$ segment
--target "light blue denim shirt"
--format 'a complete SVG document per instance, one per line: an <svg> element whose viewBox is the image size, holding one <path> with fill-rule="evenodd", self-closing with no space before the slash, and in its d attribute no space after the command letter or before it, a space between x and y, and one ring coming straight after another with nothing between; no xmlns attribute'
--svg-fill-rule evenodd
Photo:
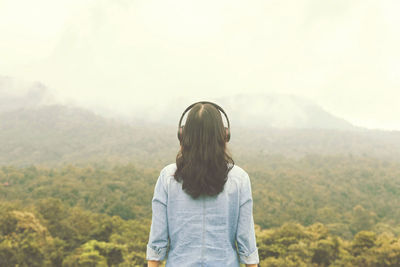
<svg viewBox="0 0 400 267"><path fill-rule="evenodd" d="M253 215L253 203L250 178L247 173L236 165L230 170L223 191L216 196L204 196L194 199L182 190L182 184L177 182L173 176L176 170L176 163L167 166L162 170L155 186L152 202L152 221L146 255L147 260L166 260L166 267L196 267L200 266L209 267L238 267L239 263L250 264L259 264L258 250L256 244Z"/></svg>

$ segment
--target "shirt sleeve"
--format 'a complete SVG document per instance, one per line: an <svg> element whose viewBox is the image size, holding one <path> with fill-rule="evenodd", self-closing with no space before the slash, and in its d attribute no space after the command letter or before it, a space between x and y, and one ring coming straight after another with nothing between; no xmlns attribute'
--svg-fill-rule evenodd
<svg viewBox="0 0 400 267"><path fill-rule="evenodd" d="M162 171L156 183L152 200L152 221L150 230L149 239L147 246L146 255L146 260L150 260L161 261L166 257L169 239L168 234L167 209L167 202L168 196L167 191L165 185L163 181L164 177Z"/></svg>
<svg viewBox="0 0 400 267"><path fill-rule="evenodd" d="M237 244L240 263L245 264L259 264L259 257L256 242L254 225L253 214L253 203L251 186L250 177L246 174L242 185L240 191L240 203L238 223L236 237Z"/></svg>

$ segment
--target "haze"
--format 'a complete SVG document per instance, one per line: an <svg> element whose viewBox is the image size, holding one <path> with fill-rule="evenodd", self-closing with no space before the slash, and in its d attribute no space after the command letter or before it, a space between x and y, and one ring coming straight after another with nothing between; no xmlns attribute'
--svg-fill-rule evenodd
<svg viewBox="0 0 400 267"><path fill-rule="evenodd" d="M239 94L281 93L298 95L315 101L326 110L358 126L400 130L400 106L398 102L400 95L400 1L237 1L183 1L130 1L126 0L58 1L43 0L33 1L0 0L0 75L27 81L38 81L46 85L60 99L76 102L88 107L100 107L124 114L129 114L152 104L159 105L170 99L184 98L188 102L206 99L213 99Z"/></svg>

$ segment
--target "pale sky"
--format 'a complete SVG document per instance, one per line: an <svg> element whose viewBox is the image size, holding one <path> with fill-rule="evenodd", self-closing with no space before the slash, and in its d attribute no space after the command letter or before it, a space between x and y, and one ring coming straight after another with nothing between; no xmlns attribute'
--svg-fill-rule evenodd
<svg viewBox="0 0 400 267"><path fill-rule="evenodd" d="M194 101L208 99L243 93L276 93L295 94L313 100L326 110L358 126L387 129L400 129L400 1L396 0L351 0L266 1L206 0L197 1L173 0L90 0L0 0L0 75L28 81L40 81L60 98L71 99L88 106L102 106L126 113L150 103L163 103L168 98L186 97Z"/></svg>

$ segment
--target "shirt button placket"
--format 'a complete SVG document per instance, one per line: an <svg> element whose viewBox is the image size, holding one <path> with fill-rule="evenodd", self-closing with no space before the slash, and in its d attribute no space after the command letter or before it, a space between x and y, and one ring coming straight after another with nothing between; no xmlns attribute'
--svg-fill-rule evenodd
<svg viewBox="0 0 400 267"><path fill-rule="evenodd" d="M203 209L203 214L202 231L202 243L201 254L201 258L202 266L204 266L204 262L205 260L204 256L205 244L205 233L206 227L205 222L206 216L205 199L203 195L202 199Z"/></svg>

